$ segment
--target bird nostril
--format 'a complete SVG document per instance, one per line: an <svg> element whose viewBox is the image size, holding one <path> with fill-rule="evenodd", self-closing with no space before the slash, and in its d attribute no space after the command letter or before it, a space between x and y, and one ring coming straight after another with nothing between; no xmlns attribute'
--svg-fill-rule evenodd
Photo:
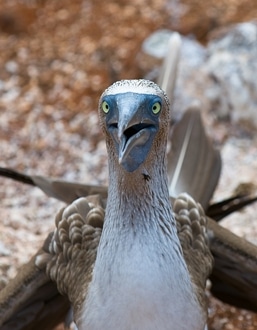
<svg viewBox="0 0 257 330"><path fill-rule="evenodd" d="M109 126L111 129L117 129L118 127L118 123L114 123Z"/></svg>

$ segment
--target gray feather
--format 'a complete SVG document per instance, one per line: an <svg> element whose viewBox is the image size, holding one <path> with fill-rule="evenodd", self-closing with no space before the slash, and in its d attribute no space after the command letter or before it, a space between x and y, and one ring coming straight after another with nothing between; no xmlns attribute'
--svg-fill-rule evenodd
<svg viewBox="0 0 257 330"><path fill-rule="evenodd" d="M180 193L187 192L206 209L217 185L221 169L221 161L220 152L216 149L214 147L210 139L206 134L199 110L194 108L191 108L185 113L183 117L174 128L171 139L172 141L171 149L168 153L168 165L169 187L169 192L172 197L177 197Z"/></svg>

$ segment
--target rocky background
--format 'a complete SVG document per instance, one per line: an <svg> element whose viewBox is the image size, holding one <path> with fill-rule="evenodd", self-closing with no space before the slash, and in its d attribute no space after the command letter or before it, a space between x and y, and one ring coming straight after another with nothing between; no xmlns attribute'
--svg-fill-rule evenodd
<svg viewBox="0 0 257 330"><path fill-rule="evenodd" d="M107 184L107 172L106 153L102 135L98 126L97 103L101 92L115 80L126 78L155 77L160 61L154 57L150 50L141 47L143 43L154 31L162 29L175 30L184 35L182 52L177 85L173 102L173 115L176 120L191 102L199 102L208 131L221 151L223 160L222 176L213 200L218 200L231 195L240 184L245 183L254 190L257 183L257 138L255 133L257 124L257 28L256 24L257 12L256 0L155 0L109 1L105 3L99 0L48 0L0 0L0 166L10 167L26 173L60 177L81 182ZM41 245L46 235L53 227L55 214L63 204L47 197L38 190L0 178L0 288L4 287L9 278L14 277L19 266L28 260ZM244 329L249 330L257 328L257 315L222 304L210 296L210 315L209 330ZM257 244L256 206L251 206L242 211L227 218L223 223L237 234ZM248 22L240 25L231 25L242 22Z"/></svg>

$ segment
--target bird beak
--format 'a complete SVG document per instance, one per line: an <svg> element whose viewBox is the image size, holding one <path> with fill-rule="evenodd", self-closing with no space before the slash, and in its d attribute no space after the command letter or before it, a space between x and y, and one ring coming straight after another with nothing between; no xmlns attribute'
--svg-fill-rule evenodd
<svg viewBox="0 0 257 330"><path fill-rule="evenodd" d="M132 172L136 170L145 160L147 156L152 145L153 140L158 128L158 120L155 118L151 118L151 117L144 107L135 107L136 102L127 102L119 107L119 114L117 138L118 145L117 148L119 162L128 172Z"/></svg>

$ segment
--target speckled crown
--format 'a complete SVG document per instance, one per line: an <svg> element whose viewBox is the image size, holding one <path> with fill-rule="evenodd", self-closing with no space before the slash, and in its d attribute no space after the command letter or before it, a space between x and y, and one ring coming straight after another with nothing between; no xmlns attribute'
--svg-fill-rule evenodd
<svg viewBox="0 0 257 330"><path fill-rule="evenodd" d="M149 80L141 79L134 79L130 80L124 80L118 81L114 83L109 87L105 90L102 96L114 94L132 92L142 94L156 94L162 97L168 105L170 104L169 100L166 94L158 85L153 82Z"/></svg>

